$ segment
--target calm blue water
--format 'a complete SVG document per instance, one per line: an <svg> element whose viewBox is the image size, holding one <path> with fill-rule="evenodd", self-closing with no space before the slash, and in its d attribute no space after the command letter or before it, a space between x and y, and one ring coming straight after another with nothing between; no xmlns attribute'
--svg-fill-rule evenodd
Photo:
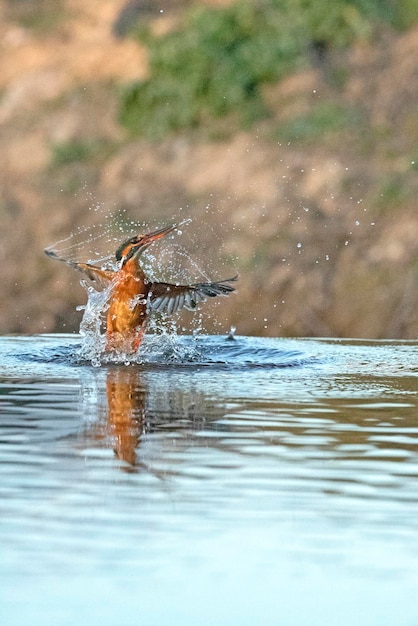
<svg viewBox="0 0 418 626"><path fill-rule="evenodd" d="M418 343L239 338L231 342L222 337L147 337L140 363L94 365L78 356L81 338L73 335L0 337L0 623L14 625L208 625L318 625L418 626Z"/></svg>

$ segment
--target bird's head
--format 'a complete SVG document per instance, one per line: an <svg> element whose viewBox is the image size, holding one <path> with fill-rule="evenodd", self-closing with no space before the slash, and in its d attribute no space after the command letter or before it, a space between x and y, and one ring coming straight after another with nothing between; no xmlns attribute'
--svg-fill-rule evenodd
<svg viewBox="0 0 418 626"><path fill-rule="evenodd" d="M160 239L192 220L187 219L178 224L160 229L156 231L143 235L138 235L134 236L122 243L115 253L116 261L121 263L122 267L130 259L137 258L154 242Z"/></svg>

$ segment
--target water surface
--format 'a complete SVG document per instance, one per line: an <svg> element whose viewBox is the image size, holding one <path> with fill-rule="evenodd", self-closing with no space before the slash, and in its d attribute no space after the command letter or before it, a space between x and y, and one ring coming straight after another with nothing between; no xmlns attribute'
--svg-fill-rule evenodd
<svg viewBox="0 0 418 626"><path fill-rule="evenodd" d="M0 622L11 626L25 624L215 625L418 625L418 343L240 338L230 341L222 337L147 337L139 363L105 363L97 367L79 357L81 338L70 334L0 338Z"/></svg>

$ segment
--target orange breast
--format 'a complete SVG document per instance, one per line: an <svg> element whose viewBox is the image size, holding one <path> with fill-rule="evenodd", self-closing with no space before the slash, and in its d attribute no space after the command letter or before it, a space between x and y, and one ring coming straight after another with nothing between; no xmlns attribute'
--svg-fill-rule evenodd
<svg viewBox="0 0 418 626"><path fill-rule="evenodd" d="M107 315L107 333L120 333L124 335L130 334L143 324L146 318L146 301L149 290L149 286L142 276L132 274L122 268L120 274L117 278L110 299L110 303Z"/></svg>

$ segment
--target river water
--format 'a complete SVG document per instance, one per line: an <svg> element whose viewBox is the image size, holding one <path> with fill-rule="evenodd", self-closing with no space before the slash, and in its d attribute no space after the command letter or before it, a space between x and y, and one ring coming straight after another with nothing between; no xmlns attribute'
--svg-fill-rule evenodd
<svg viewBox="0 0 418 626"><path fill-rule="evenodd" d="M80 357L81 338L75 334L0 338L0 617L2 625L174 625L394 626L418 626L418 343L206 337L146 337L140 362L96 365Z"/></svg>

